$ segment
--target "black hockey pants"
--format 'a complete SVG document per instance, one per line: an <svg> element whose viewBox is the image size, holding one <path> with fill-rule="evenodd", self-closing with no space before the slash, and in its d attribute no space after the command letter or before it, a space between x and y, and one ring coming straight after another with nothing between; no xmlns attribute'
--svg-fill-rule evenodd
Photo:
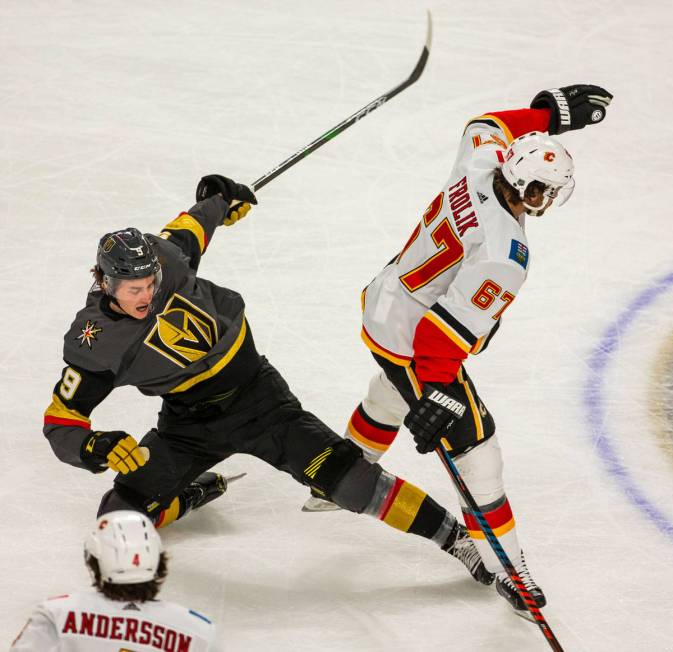
<svg viewBox="0 0 673 652"><path fill-rule="evenodd" d="M197 476L232 454L241 453L252 455L291 475L299 482L306 483L305 471L319 454L342 439L312 414L304 410L281 375L266 359L262 358L262 364L258 373L248 385L238 389L233 397L213 403L204 402L188 408L165 400L159 415L157 430L150 431L139 444L150 449L150 458L146 465L134 472L116 477L114 491L107 494L98 513L130 507L144 511L155 502L162 510Z"/></svg>

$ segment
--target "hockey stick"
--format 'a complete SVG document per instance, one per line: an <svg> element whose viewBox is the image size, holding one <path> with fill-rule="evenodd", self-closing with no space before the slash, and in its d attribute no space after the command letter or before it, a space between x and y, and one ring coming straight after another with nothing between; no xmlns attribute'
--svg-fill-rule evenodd
<svg viewBox="0 0 673 652"><path fill-rule="evenodd" d="M425 44L414 69L409 77L400 84L371 102L355 113L295 153L251 184L250 187L254 192L260 189L285 171L354 124L384 104L417 81L422 74L429 56L432 38L432 21L431 12L427 11L427 31Z"/></svg>
<svg viewBox="0 0 673 652"><path fill-rule="evenodd" d="M512 582L534 620L543 633L551 648L557 652L563 652L563 649L553 633L542 613L521 579L499 541L466 485L456 466L449 454L448 442L442 438L441 445L436 451L452 479L458 491L477 520L481 529L489 543Z"/></svg>

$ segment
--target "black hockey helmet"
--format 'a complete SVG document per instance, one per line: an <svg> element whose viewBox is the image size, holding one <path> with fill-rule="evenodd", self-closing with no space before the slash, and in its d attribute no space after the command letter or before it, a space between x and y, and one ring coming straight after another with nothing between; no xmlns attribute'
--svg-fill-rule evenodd
<svg viewBox="0 0 673 652"><path fill-rule="evenodd" d="M155 274L155 293L161 282L161 266L152 246L145 236L137 229L132 227L105 234L98 243L96 267L106 285L106 293L113 296L120 281L144 278Z"/></svg>

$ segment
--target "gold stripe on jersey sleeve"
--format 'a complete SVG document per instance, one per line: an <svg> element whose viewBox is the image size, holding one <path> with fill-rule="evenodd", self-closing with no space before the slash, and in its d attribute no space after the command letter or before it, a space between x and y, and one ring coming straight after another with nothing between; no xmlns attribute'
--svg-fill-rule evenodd
<svg viewBox="0 0 673 652"><path fill-rule="evenodd" d="M385 349L376 343L368 334L364 327L361 329L361 337L366 345L371 351L397 365L406 367L411 364L411 358L401 357Z"/></svg>
<svg viewBox="0 0 673 652"><path fill-rule="evenodd" d="M48 407L44 414L45 417L54 417L58 419L64 419L84 422L90 425L90 419L76 411L65 406L65 405L56 394L52 394L52 402Z"/></svg>
<svg viewBox="0 0 673 652"><path fill-rule="evenodd" d="M429 310L423 317L427 319L438 328L461 349L466 353L470 353L471 345L464 339L435 313Z"/></svg>
<svg viewBox="0 0 673 652"><path fill-rule="evenodd" d="M411 366L407 366L405 370L410 383L413 389L415 395L418 400L422 395L422 391L418 379Z"/></svg>
<svg viewBox="0 0 673 652"><path fill-rule="evenodd" d="M471 349L470 352L473 354L477 354L481 351L486 340L486 336L481 336L477 341Z"/></svg>
<svg viewBox="0 0 673 652"><path fill-rule="evenodd" d="M246 321L244 318L242 324L239 334L229 350L214 366L203 372L192 377L170 390L170 393L175 393L182 392L205 380L211 378L219 373L232 359L241 347L247 334L247 328Z"/></svg>
<svg viewBox="0 0 673 652"><path fill-rule="evenodd" d="M504 133L509 143L511 143L514 138L510 130L507 126L501 119L494 115L490 114L485 114L474 118L470 120L466 126L466 129L471 124L475 122L479 122L481 120L489 120L495 122Z"/></svg>
<svg viewBox="0 0 673 652"><path fill-rule="evenodd" d="M163 227L162 232L174 230L186 230L192 233L197 239L201 253L203 253L205 249L205 241L206 241L204 228L195 218L187 213L183 213Z"/></svg>

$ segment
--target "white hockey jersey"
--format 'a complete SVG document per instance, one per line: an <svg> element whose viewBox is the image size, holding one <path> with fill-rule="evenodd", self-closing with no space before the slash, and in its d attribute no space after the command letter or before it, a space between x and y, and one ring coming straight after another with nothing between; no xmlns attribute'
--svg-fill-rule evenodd
<svg viewBox="0 0 673 652"><path fill-rule="evenodd" d="M222 648L216 643L216 627L204 616L173 603L158 600L139 603L129 603L110 600L99 592L85 591L49 599L39 605L11 647L11 652L145 652L161 650L167 652L219 652Z"/></svg>
<svg viewBox="0 0 673 652"><path fill-rule="evenodd" d="M372 351L397 364L407 366L413 361L420 380L450 382L467 353L479 353L494 332L504 311L513 301L526 278L531 263L523 218L517 221L499 201L493 190L494 170L504 162L503 155L512 139L531 130L547 130L548 111L524 109L486 115L471 120L466 129L449 180L428 208L401 253L376 276L363 294L363 339Z"/></svg>

